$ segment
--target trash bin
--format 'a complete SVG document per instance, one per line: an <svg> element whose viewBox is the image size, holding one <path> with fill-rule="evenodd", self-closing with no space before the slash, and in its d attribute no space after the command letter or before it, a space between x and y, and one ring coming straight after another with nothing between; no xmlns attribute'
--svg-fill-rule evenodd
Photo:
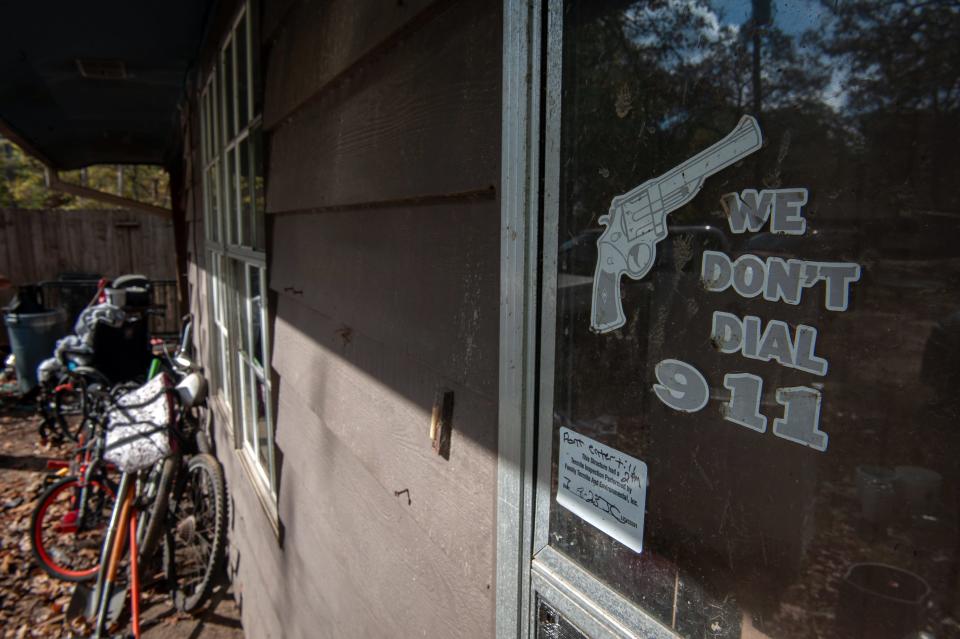
<svg viewBox="0 0 960 639"><path fill-rule="evenodd" d="M57 339L65 334L65 313L62 309L52 310L44 308L38 299L38 292L30 287L22 287L17 298L6 310L4 319L12 350L16 360L16 370L20 392L24 394L29 392L37 385L36 370L38 365L53 353Z"/></svg>
<svg viewBox="0 0 960 639"><path fill-rule="evenodd" d="M44 302L50 307L65 308L67 315L67 326L72 327L80 313L91 301L98 291L99 274L93 273L67 272L69 273L61 273L56 281L44 282ZM56 297L50 297L51 292Z"/></svg>

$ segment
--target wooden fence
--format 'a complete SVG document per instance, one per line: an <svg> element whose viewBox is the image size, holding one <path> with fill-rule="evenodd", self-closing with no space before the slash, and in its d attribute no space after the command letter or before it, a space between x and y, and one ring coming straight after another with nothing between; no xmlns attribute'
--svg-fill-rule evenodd
<svg viewBox="0 0 960 639"><path fill-rule="evenodd" d="M175 333L180 329L175 278L175 254L172 222L146 213L123 210L31 210L0 208L0 275L10 280L14 285L41 284L45 304L50 307L64 307L71 316L92 297L99 277L113 278L127 273L140 273L153 281L153 306L164 313L150 318L151 332L155 334ZM0 291L0 306L9 301L13 291Z"/></svg>
<svg viewBox="0 0 960 639"><path fill-rule="evenodd" d="M175 279L175 254L172 222L146 213L122 210L40 210L0 209L0 273L17 285L57 279L64 273L83 273L112 278L127 273L140 273L154 280Z"/></svg>

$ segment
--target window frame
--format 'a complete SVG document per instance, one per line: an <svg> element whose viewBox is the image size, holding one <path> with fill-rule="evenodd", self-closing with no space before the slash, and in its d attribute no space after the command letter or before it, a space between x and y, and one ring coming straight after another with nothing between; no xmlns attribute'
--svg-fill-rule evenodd
<svg viewBox="0 0 960 639"><path fill-rule="evenodd" d="M534 472L534 515L530 569L532 601L541 595L571 623L583 630L595 639L642 636L651 639L679 639L679 635L661 623L648 612L625 598L549 544L549 517L551 509L556 507L551 496L553 441L553 428L539 428L537 443L538 459L542 460ZM545 83L542 92L547 105L541 130L544 138L542 220L542 252L540 260L542 283L539 311L539 342L540 350L537 416L538 424L553 424L557 300L558 296L558 266L561 141L563 42L563 0L547 0ZM529 637L536 634L535 609L531 605L529 619Z"/></svg>
<svg viewBox="0 0 960 639"><path fill-rule="evenodd" d="M643 636L655 639L680 639L678 635L641 608L624 598L548 544L551 478L552 441L551 428L537 428L537 424L552 424L557 272L563 36L563 0L536 0L528 5L504 4L504 31L518 35L503 40L503 76L501 228L511 230L501 234L501 284L510 283L500 305L499 435L496 636L530 638L537 636L536 598L542 597L569 622L595 639Z"/></svg>
<svg viewBox="0 0 960 639"><path fill-rule="evenodd" d="M264 212L257 198L257 171L262 166L255 154L263 148L253 141L262 134L262 114L254 112L255 102L254 26L250 16L257 15L253 2L245 2L238 10L216 50L216 56L200 90L201 153L203 170L205 249L211 339L208 344L208 361L215 363L213 395L225 417L235 449L276 529L275 421L273 416L267 296L268 280L263 228ZM263 388L263 429L261 433L253 392L259 380ZM247 353L244 337L253 345L253 331L258 329L262 363L255 365L255 353ZM251 299L250 274L258 278L259 306ZM238 43L242 37L242 68L238 63ZM240 122L241 111L245 111L246 121Z"/></svg>

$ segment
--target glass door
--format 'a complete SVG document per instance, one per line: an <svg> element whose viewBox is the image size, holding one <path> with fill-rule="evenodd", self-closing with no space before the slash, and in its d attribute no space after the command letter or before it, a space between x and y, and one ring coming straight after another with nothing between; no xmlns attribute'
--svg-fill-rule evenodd
<svg viewBox="0 0 960 639"><path fill-rule="evenodd" d="M544 171L543 262L538 466L531 631L537 637L623 636L800 639L960 637L960 251L955 237L960 229L960 16L955 3L708 0L591 2L555 0L548 11Z"/></svg>

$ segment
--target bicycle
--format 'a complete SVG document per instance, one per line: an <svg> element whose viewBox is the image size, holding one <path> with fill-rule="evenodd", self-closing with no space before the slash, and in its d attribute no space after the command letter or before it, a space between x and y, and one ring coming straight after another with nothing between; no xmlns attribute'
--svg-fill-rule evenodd
<svg viewBox="0 0 960 639"><path fill-rule="evenodd" d="M88 602L85 616L96 621L94 637L102 636L110 620L114 590L118 582L119 563L129 537L129 578L133 634L139 637L139 600L142 566L150 561L162 534L164 569L175 605L179 610L193 611L208 597L225 554L226 534L226 491L222 468L211 454L200 452L202 430L194 412L205 399L206 383L186 354L190 328L187 322L177 357L168 359L168 369L140 388L119 398L108 416L107 455L123 472L101 552L96 585L90 594L77 590ZM178 375L181 379L175 386L170 379Z"/></svg>
<svg viewBox="0 0 960 639"><path fill-rule="evenodd" d="M117 468L103 460L104 440L103 415L108 405L129 388L121 384L110 389L105 388L105 382L95 370L81 367L76 370L76 376L92 381L85 386L86 403L89 408L78 435L79 444L71 461L48 461L48 468L57 471L38 500L31 517L30 540L33 554L39 566L52 577L68 581L78 582L94 578L97 570L97 550L102 544L103 536L116 494L117 484L114 478Z"/></svg>
<svg viewBox="0 0 960 639"><path fill-rule="evenodd" d="M55 385L41 384L37 405L41 421L38 427L42 442L51 441L58 443L68 440L76 442L83 427L83 423L86 418L85 393L81 380L74 379L69 376L63 376ZM79 420L73 419L79 416Z"/></svg>
<svg viewBox="0 0 960 639"><path fill-rule="evenodd" d="M178 350L172 357L164 344L159 345L163 358L154 360L177 384L179 399L178 428L173 431L177 444L170 455L152 469L156 484L147 483L146 497L152 500L152 506L144 511L139 535L144 547L149 550L162 541L162 567L174 605L180 611L193 612L208 598L225 555L226 537L226 489L222 466L212 454L208 431L210 414L206 404L206 382L191 358L192 316L183 317L183 329Z"/></svg>

